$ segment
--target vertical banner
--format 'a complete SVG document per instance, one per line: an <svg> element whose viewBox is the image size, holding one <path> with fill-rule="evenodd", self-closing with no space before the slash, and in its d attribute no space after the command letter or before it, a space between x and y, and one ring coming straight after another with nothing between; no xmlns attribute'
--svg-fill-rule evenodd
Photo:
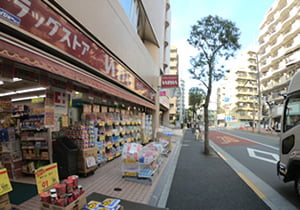
<svg viewBox="0 0 300 210"><path fill-rule="evenodd" d="M62 118L61 122L62 120L62 127L68 127L69 125L68 119L68 115L64 114L66 115L62 115L61 120Z"/></svg>
<svg viewBox="0 0 300 210"><path fill-rule="evenodd" d="M45 106L45 113L44 124L46 128L53 128L55 125L55 121L54 116L55 112L54 103L54 95L52 90L47 89L46 91Z"/></svg>

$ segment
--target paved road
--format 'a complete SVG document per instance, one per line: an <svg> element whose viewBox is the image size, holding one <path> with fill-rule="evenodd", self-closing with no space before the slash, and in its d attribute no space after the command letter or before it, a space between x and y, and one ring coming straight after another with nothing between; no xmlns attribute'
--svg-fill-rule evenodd
<svg viewBox="0 0 300 210"><path fill-rule="evenodd" d="M233 157L237 161L241 164L248 169L260 179L268 186L277 192L292 204L297 207L300 207L300 202L295 193L293 187L293 183L284 183L277 177L276 170L276 164L279 158L278 154L279 142L279 138L277 137L246 132L233 130L231 131L212 130L210 133L210 139L220 148L226 153ZM272 196L271 194L265 194L266 198ZM259 189L262 191L269 192L265 189ZM263 186L258 186L258 188L263 188Z"/></svg>

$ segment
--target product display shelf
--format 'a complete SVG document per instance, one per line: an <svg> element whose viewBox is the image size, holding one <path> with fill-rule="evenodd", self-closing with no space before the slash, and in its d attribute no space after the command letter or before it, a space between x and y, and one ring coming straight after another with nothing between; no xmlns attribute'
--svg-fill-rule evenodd
<svg viewBox="0 0 300 210"><path fill-rule="evenodd" d="M145 115L144 117L143 126L143 130L142 134L143 134L142 140L142 144L146 144L150 142L152 139L153 132L152 131L152 115Z"/></svg>
<svg viewBox="0 0 300 210"><path fill-rule="evenodd" d="M97 149L97 164L99 165L105 163L114 159L121 156L121 152L124 144L127 143L141 141L141 125L142 120L137 116L126 114L122 114L117 111L112 112L88 113L86 112L83 119L89 119L94 121L94 125L97 129L97 132L95 142L95 146Z"/></svg>
<svg viewBox="0 0 300 210"><path fill-rule="evenodd" d="M44 130L32 130L22 131L21 136L21 148L22 152L23 162L22 172L26 174L33 174L34 170L42 165L48 164L50 160L49 155L49 148L48 144L49 139L49 135L47 130L43 129Z"/></svg>
<svg viewBox="0 0 300 210"><path fill-rule="evenodd" d="M23 106L20 112L20 107L18 107L18 111L12 115L19 120L19 124L20 140L22 155L23 162L22 167L22 172L25 174L33 174L35 169L39 167L50 163L50 154L49 141L50 137L49 130L45 127L44 122L45 121L44 108L34 108L30 109L28 106Z"/></svg>

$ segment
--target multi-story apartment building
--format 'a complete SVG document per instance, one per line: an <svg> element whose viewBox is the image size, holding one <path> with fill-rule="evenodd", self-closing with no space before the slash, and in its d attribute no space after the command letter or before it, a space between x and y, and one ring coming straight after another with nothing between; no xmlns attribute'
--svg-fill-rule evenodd
<svg viewBox="0 0 300 210"><path fill-rule="evenodd" d="M240 54L234 62L234 64L231 68L230 72L228 72L224 81L224 85L218 89L217 108L217 116L218 124L232 126L242 126L247 125L252 126L253 123L257 124L258 119L259 121L258 109L259 111L258 93L256 52L254 51L245 51Z"/></svg>
<svg viewBox="0 0 300 210"><path fill-rule="evenodd" d="M260 26L261 31L258 39L259 43L259 61L260 73L262 96L266 102L263 107L268 110L267 111L273 125L280 122L280 117L282 110L282 106L284 98L283 96L287 91L290 80L294 73L300 69L299 59L300 57L300 1L290 0L275 0L273 4L266 14Z"/></svg>
<svg viewBox="0 0 300 210"><path fill-rule="evenodd" d="M258 111L259 107L258 100L258 85L257 80L258 82L256 63L256 52L252 51L249 51L241 56L241 66L237 68L235 72L236 76L236 85L237 83L236 89L237 91L236 96L235 119L241 122L248 122L251 126L254 121L258 120Z"/></svg>
<svg viewBox="0 0 300 210"><path fill-rule="evenodd" d="M170 100L169 98L170 104L169 115L169 119L171 123L175 123L176 120L178 120L179 116L177 112L178 107L176 106L178 105L177 102L178 96L180 96L180 88L171 88L173 89L168 89ZM179 69L179 58L178 51L177 47L173 46L171 46L170 53L170 69L169 74L172 75L178 75Z"/></svg>
<svg viewBox="0 0 300 210"><path fill-rule="evenodd" d="M179 85L180 92L179 96L177 98L177 112L179 115L179 119L180 123L183 123L185 119L185 82L184 80L180 80L180 85L179 83L180 87Z"/></svg>

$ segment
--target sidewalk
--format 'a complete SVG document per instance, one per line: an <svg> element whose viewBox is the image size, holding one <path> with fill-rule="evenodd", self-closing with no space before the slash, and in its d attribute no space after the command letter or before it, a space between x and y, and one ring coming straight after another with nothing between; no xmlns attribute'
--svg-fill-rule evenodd
<svg viewBox="0 0 300 210"><path fill-rule="evenodd" d="M128 181L122 177L121 167L122 163L121 158L118 158L98 168L93 175L86 177L80 177L79 182L84 188L87 196L94 192L101 193L109 196L116 197L122 199L136 202L144 204L149 204L154 206L158 206L159 202L165 205L165 202L161 200L163 190L165 195L167 195L164 185L170 177L170 170L172 167L176 167L176 163L177 159L175 159L176 153L178 157L178 152L180 148L180 144L182 136L182 129L172 129L165 127L163 127L158 130L172 132L174 136L173 136L172 140L173 144L173 151L165 159L156 177L153 181L152 185L148 185L130 181ZM19 205L12 205L16 208L20 210L36 210L40 209L40 197L37 195ZM31 181L34 183L34 180Z"/></svg>
<svg viewBox="0 0 300 210"><path fill-rule="evenodd" d="M225 162L225 161L215 154L207 156L203 154L204 148L204 143L196 140L190 129L187 129L183 138L182 146L168 198L166 207L171 210L182 209L196 210L201 209L254 209L270 209Z"/></svg>

